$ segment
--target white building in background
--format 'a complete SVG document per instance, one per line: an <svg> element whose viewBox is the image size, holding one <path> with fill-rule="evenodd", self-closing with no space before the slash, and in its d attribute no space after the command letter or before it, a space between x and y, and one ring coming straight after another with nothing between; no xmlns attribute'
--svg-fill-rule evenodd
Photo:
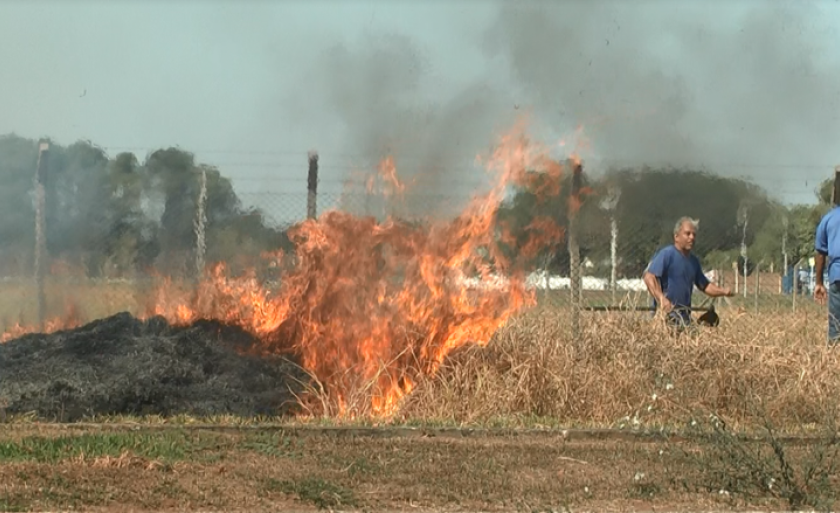
<svg viewBox="0 0 840 513"><path fill-rule="evenodd" d="M569 276L549 275L544 271L535 271L528 275L526 283L529 288L534 288L542 290L558 290L569 289L571 285L571 280ZM581 277L581 286L582 290L588 290L605 291L610 290L610 279L585 275ZM646 291L646 286L641 278L624 278L616 280L616 289L623 291Z"/></svg>
<svg viewBox="0 0 840 513"><path fill-rule="evenodd" d="M571 281L570 277L553 274L549 275L544 271L536 271L529 274L526 280L526 286L531 289L548 290L559 290L570 289ZM462 277L458 281L465 287L471 289L497 289L506 287L510 281L504 276L493 275L483 280L477 277L471 278ZM610 282L609 278L605 278L590 276L581 276L581 290L608 291ZM642 278L623 278L616 280L616 289L622 291L643 292L647 290ZM715 281L717 277L714 270L704 273L710 281Z"/></svg>

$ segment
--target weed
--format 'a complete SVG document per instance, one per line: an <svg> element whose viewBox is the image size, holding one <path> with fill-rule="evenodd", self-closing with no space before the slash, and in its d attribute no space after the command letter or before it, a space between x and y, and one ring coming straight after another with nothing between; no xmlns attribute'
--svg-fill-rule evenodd
<svg viewBox="0 0 840 513"><path fill-rule="evenodd" d="M831 509L838 497L836 481L840 467L840 437L834 423L834 415L827 415L823 429L804 443L796 443L796 439L783 437L758 401L755 415L762 420L756 434L751 436L743 432L739 433L729 427L725 421L715 414L709 414L706 422L693 422L689 431L700 444L701 450L693 456L704 471L701 480L706 490L728 497L741 497L746 500L765 499L781 499L794 511L804 507Z"/></svg>

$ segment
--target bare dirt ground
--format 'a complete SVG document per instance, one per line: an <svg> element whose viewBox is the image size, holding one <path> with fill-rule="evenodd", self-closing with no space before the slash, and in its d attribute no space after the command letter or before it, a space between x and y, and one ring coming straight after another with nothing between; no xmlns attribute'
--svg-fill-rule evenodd
<svg viewBox="0 0 840 513"><path fill-rule="evenodd" d="M785 499L774 497L773 490L747 498L720 488L719 476L710 473L705 449L697 445L661 440L568 440L560 434L474 435L467 437L441 436L368 436L276 429L208 430L174 426L161 429L38 424L0 425L0 511L82 510L87 511L259 511L263 510L444 511L702 511L791 510Z"/></svg>

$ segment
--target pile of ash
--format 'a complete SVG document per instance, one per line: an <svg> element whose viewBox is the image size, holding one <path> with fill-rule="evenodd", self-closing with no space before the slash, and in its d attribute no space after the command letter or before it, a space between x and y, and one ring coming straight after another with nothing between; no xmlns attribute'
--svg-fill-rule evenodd
<svg viewBox="0 0 840 513"><path fill-rule="evenodd" d="M246 416L263 415L282 415L295 405L294 397L307 375L290 360L281 358L263 358L242 354L241 350L256 342L253 337L241 329L211 321L200 321L185 327L172 327L162 317L141 321L125 312L74 329L48 334L29 334L0 345L0 398L9 414L34 412L41 418L68 422L92 415L169 415L185 414L197 416L227 414Z"/></svg>

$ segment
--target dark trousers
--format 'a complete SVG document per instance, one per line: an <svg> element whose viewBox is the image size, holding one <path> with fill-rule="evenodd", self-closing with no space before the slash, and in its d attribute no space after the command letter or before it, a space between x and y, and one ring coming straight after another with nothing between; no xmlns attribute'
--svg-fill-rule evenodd
<svg viewBox="0 0 840 513"><path fill-rule="evenodd" d="M694 328L689 308L676 306L666 315L666 322L667 326L675 330L679 333L687 329Z"/></svg>
<svg viewBox="0 0 840 513"><path fill-rule="evenodd" d="M834 345L840 342L840 282L833 282L828 287L828 338L829 344Z"/></svg>

